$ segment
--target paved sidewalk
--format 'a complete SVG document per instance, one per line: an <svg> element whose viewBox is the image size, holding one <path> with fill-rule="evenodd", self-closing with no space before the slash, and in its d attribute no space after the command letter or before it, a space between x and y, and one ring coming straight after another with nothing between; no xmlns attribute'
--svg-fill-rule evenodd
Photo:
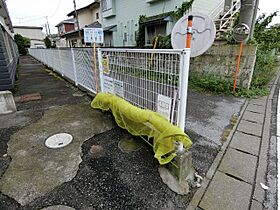
<svg viewBox="0 0 280 210"><path fill-rule="evenodd" d="M248 100L245 104L241 112L241 116L233 131L229 137L229 141L223 145L220 151L208 172L202 185L201 189L197 191L188 207L188 210L195 209L214 210L245 210L250 209L254 210L269 209L274 209L275 205L273 202L274 207L266 206L266 189L262 188L261 183L267 186L267 170L269 159L269 150L271 133L271 118L274 114L272 107L272 102L274 100L278 80L280 74L278 73L275 81L271 86L271 90L269 96ZM275 194L271 197L276 197Z"/></svg>

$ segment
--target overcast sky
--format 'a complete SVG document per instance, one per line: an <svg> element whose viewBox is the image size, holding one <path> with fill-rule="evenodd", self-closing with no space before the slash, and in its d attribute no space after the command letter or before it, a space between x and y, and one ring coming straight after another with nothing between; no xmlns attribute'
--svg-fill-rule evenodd
<svg viewBox="0 0 280 210"><path fill-rule="evenodd" d="M57 24L61 21L68 18L67 15L69 13L73 10L73 0L6 0L10 15L13 25L36 26L45 26L46 22L46 16L48 16L48 19L52 34L53 33L57 33L55 26ZM264 12L266 13L270 13L276 10L280 10L280 0L260 0L259 7L260 10L259 13L260 14ZM89 4L94 0L76 0L77 8L80 8ZM280 23L280 16L274 19L274 23ZM45 34L45 28L44 31Z"/></svg>

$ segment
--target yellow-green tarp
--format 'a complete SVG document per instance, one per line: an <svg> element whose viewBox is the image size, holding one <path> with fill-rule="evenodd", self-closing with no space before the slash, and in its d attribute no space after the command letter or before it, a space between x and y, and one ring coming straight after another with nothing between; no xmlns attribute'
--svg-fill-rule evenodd
<svg viewBox="0 0 280 210"><path fill-rule="evenodd" d="M107 111L111 110L114 116L116 123L122 128L128 130L132 135L139 136L146 136L149 138L153 138L153 149L155 154L154 157L158 160L161 165L166 164L170 162L176 156L175 151L175 141L182 142L185 148L188 149L192 146L192 142L188 136L179 128L170 123L166 118L159 114L155 112L148 110L141 109L134 106L120 97L111 94L105 93L99 93L94 99L91 104L91 107Z"/></svg>

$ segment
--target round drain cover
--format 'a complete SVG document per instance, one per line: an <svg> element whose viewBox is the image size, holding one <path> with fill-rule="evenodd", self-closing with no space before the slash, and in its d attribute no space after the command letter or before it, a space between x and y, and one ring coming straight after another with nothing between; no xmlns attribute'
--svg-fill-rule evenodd
<svg viewBox="0 0 280 210"><path fill-rule="evenodd" d="M52 149L55 149L64 147L71 143L73 139L73 136L67 133L60 133L53 135L48 138L45 142L45 146Z"/></svg>

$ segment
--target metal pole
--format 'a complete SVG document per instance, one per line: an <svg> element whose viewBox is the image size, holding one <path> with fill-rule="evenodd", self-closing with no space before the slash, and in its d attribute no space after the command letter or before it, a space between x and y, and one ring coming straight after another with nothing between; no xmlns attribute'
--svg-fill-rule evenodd
<svg viewBox="0 0 280 210"><path fill-rule="evenodd" d="M80 47L82 44L82 38L79 24L78 15L76 8L76 4L75 0L73 0L74 8L76 18L77 26L79 35L80 43Z"/></svg>
<svg viewBox="0 0 280 210"><path fill-rule="evenodd" d="M49 35L51 35L50 29L49 25L48 18L46 15L47 26Z"/></svg>
<svg viewBox="0 0 280 210"><path fill-rule="evenodd" d="M98 77L99 77L97 69L96 52L96 44L94 41L93 46L93 61L94 61L93 63L94 67L93 65L94 72L95 82L96 90L96 94L100 93L99 92L99 84L98 84L99 82Z"/></svg>
<svg viewBox="0 0 280 210"><path fill-rule="evenodd" d="M252 21L252 26L250 30L250 36L252 39L254 32L255 26L257 14L258 10L259 0L255 0L254 11L254 13Z"/></svg>
<svg viewBox="0 0 280 210"><path fill-rule="evenodd" d="M75 85L78 86L77 72L76 68L75 57L74 50L75 49L71 48L72 60L73 65L74 75Z"/></svg>
<svg viewBox="0 0 280 210"><path fill-rule="evenodd" d="M47 24L45 24L46 34L48 37L48 33Z"/></svg>
<svg viewBox="0 0 280 210"><path fill-rule="evenodd" d="M100 86L100 92L103 92L104 83L103 80L103 72L102 57L102 53L101 48L97 48L98 59L99 69Z"/></svg>
<svg viewBox="0 0 280 210"><path fill-rule="evenodd" d="M179 126L184 132L185 127L186 115L187 103L188 85L189 69L190 59L191 49L189 48L185 48L183 51L183 57L182 55L183 61L183 68L181 74L181 83L180 98L179 117Z"/></svg>
<svg viewBox="0 0 280 210"><path fill-rule="evenodd" d="M185 128L186 113L187 105L188 83L189 71L190 60L191 50L190 45L191 47L192 27L193 16L189 15L191 16L188 16L188 23L187 32L186 43L186 47L183 52L183 68L181 72L181 77L180 98L179 117L179 126L184 132Z"/></svg>
<svg viewBox="0 0 280 210"><path fill-rule="evenodd" d="M253 28L253 27L255 11L254 9L256 5L256 0L241 0L240 15L239 24L244 23L249 26L250 30L251 32ZM252 37L250 36L254 33L250 33L249 39Z"/></svg>

